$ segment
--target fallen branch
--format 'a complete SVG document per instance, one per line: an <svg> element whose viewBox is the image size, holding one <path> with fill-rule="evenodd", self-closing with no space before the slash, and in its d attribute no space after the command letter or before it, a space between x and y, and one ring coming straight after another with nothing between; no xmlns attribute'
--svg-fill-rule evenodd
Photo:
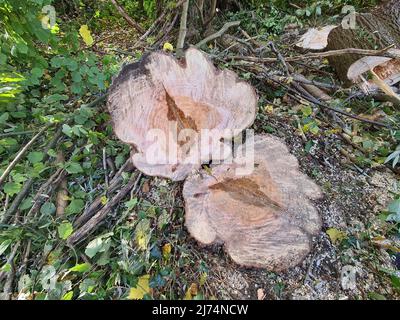
<svg viewBox="0 0 400 320"><path fill-rule="evenodd" d="M32 201L33 205L27 214L25 218L26 221L33 216L35 216L46 198L50 198L49 193L50 195L50 190L55 190L66 175L66 171L62 168L60 168L56 170L56 171L39 189Z"/></svg>
<svg viewBox="0 0 400 320"><path fill-rule="evenodd" d="M0 178L0 187L8 176L11 171L15 166L22 158L29 149L38 138L53 125L52 123L48 124L44 127L26 144L18 153L13 160L8 166L3 173Z"/></svg>
<svg viewBox="0 0 400 320"><path fill-rule="evenodd" d="M367 123L381 127L384 127L389 129L393 129L390 125L363 118L353 114L347 112L327 105L322 103L314 97L313 97L304 89L302 90L304 90L301 95L303 98L312 103L318 106L343 115L350 118L363 122ZM293 92L291 93L299 94L299 92L270 77L269 79L274 82L286 88L287 90Z"/></svg>
<svg viewBox="0 0 400 320"><path fill-rule="evenodd" d="M21 190L15 197L13 201L3 217L2 222L2 223L6 223L10 217L14 214L25 197L28 195L35 180L34 178L31 178L26 181L25 181ZM55 132L53 137L45 148L44 151L44 157L42 161L45 162L47 161L49 157L48 152L49 150L54 148L56 145L62 133L62 128L60 125L57 130Z"/></svg>
<svg viewBox="0 0 400 320"><path fill-rule="evenodd" d="M124 8L120 6L116 0L111 0L111 2L121 15L127 22L130 25L135 28L138 32L142 34L145 33L145 30L136 22L127 14Z"/></svg>
<svg viewBox="0 0 400 320"><path fill-rule="evenodd" d="M74 228L79 227L88 221L96 212L96 211L100 209L102 205L102 199L103 195L101 195L96 198L82 214L75 220L74 224ZM123 172L128 172L133 170L133 165L130 158L129 158L114 176L112 180L110 181L110 185L106 192L106 196L107 195L111 194L116 191L118 187L122 184L123 180L121 176Z"/></svg>
<svg viewBox="0 0 400 320"><path fill-rule="evenodd" d="M229 28L240 25L240 21L232 21L234 22L229 22L224 24L224 25L220 30L213 34L212 34L199 42L194 46L198 48L199 48L211 41L222 36Z"/></svg>
<svg viewBox="0 0 400 320"><path fill-rule="evenodd" d="M179 16L179 13L177 12L174 17L172 21L169 25L165 32L165 33L162 34L158 36L158 37L155 41L154 47L158 47L159 44L163 42L170 33L174 27Z"/></svg>
<svg viewBox="0 0 400 320"><path fill-rule="evenodd" d="M399 54L392 52L388 52L389 49L391 49L391 46L381 50L371 50L352 48L322 52L316 52L305 54L300 56L286 57L285 60L287 62L291 62L300 61L306 59L319 58L323 58L333 56L338 56L348 54L355 54L369 56L380 56L394 58L400 58ZM228 59L236 60L240 60L253 62L264 63L272 63L280 60L277 58L264 58L240 56L227 56Z"/></svg>
<svg viewBox="0 0 400 320"><path fill-rule="evenodd" d="M12 132L4 133L0 134L0 138L4 138L6 137L20 135L31 134L35 132L36 131L28 130L30 131L26 131Z"/></svg>
<svg viewBox="0 0 400 320"><path fill-rule="evenodd" d="M56 198L56 217L63 217L65 212L65 210L68 204L68 191L66 175L64 175L57 189ZM56 163L61 164L65 162L65 159L63 154L60 150L57 155Z"/></svg>
<svg viewBox="0 0 400 320"><path fill-rule="evenodd" d="M132 189L136 189L142 175L140 172L137 176L133 174L127 184L101 209L84 225L78 229L68 238L67 243L70 247L85 239L86 235L87 236L97 228L114 206L118 204Z"/></svg>

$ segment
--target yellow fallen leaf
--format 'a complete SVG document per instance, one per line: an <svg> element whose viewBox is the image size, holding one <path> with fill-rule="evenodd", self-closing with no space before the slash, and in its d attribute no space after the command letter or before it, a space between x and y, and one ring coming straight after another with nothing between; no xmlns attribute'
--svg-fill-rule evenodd
<svg viewBox="0 0 400 320"><path fill-rule="evenodd" d="M168 42L166 42L165 44L164 42L163 49L165 51L173 51L174 49L172 44Z"/></svg>
<svg viewBox="0 0 400 320"><path fill-rule="evenodd" d="M271 105L269 104L265 106L264 111L271 114L274 112L274 107Z"/></svg>
<svg viewBox="0 0 400 320"><path fill-rule="evenodd" d="M344 232L339 230L335 228L331 228L326 231L326 232L330 238L331 242L335 244L337 242L339 242L343 240L347 237L345 233Z"/></svg>
<svg viewBox="0 0 400 320"><path fill-rule="evenodd" d="M143 299L144 295L150 293L149 281L150 275L144 275L139 278L138 283L135 288L131 288L130 291L128 298L129 299Z"/></svg>
<svg viewBox="0 0 400 320"><path fill-rule="evenodd" d="M87 25L82 25L79 30L79 32L84 41L86 45L90 46L94 41L91 35L91 34L90 30L89 30Z"/></svg>
<svg viewBox="0 0 400 320"><path fill-rule="evenodd" d="M198 288L196 283L192 283L186 292L184 299L185 300L190 300L198 294Z"/></svg>
<svg viewBox="0 0 400 320"><path fill-rule="evenodd" d="M101 204L104 205L108 202L108 198L106 196L102 196L101 199Z"/></svg>
<svg viewBox="0 0 400 320"><path fill-rule="evenodd" d="M165 244L162 248L162 253L164 258L167 259L169 258L171 252L171 248L172 248L170 243Z"/></svg>
<svg viewBox="0 0 400 320"><path fill-rule="evenodd" d="M192 296L196 296L198 293L198 288L196 283L192 283L190 287L190 292Z"/></svg>

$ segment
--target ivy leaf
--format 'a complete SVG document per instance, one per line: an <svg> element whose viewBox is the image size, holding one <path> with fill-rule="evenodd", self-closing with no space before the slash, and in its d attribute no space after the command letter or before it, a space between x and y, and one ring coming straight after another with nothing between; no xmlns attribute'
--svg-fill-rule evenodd
<svg viewBox="0 0 400 320"><path fill-rule="evenodd" d="M149 242L151 234L150 229L150 223L148 219L142 219L137 225L135 231L135 239L137 244L140 249L145 250L147 249L147 246Z"/></svg>
<svg viewBox="0 0 400 320"><path fill-rule="evenodd" d="M65 240L71 235L73 231L73 227L71 223L66 221L62 223L58 226L58 234L61 239Z"/></svg>
<svg viewBox="0 0 400 320"><path fill-rule="evenodd" d="M108 234L98 237L91 241L87 246L85 250L85 254L90 258L93 258L96 254L100 252L104 252L108 251L111 246L111 238L107 238L113 234L114 233L108 233Z"/></svg>
<svg viewBox="0 0 400 320"><path fill-rule="evenodd" d="M144 295L150 293L150 288L149 283L150 275L145 275L140 277L136 286L136 287L130 289L130 293L129 294L128 299L143 299Z"/></svg>
<svg viewBox="0 0 400 320"><path fill-rule="evenodd" d="M82 25L79 30L79 32L84 41L87 46L90 46L94 41L91 35L91 34L90 30L89 30L87 25Z"/></svg>

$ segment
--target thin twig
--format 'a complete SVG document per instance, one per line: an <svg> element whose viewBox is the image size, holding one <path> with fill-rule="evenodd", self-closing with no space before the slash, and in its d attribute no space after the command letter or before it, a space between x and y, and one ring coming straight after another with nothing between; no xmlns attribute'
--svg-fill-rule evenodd
<svg viewBox="0 0 400 320"><path fill-rule="evenodd" d="M139 33L143 34L145 31L142 27L127 14L124 8L120 6L116 0L111 0L111 1L114 6L127 22L130 25L136 29Z"/></svg>
<svg viewBox="0 0 400 320"><path fill-rule="evenodd" d="M50 123L45 126L20 150L13 160L8 166L3 173L0 178L0 187L8 176L17 163L18 163L33 144L39 137L53 125L53 123Z"/></svg>
<svg viewBox="0 0 400 320"><path fill-rule="evenodd" d="M88 221L96 212L96 211L100 209L102 205L102 199L103 195L101 195L96 198L82 214L75 220L74 225L75 229L79 227ZM133 170L133 165L130 158L129 157L127 161L121 167L118 172L114 175L113 179L111 179L109 188L106 191L106 196L115 192L120 185L122 184L123 180L121 176L123 172L129 172Z"/></svg>
<svg viewBox="0 0 400 320"><path fill-rule="evenodd" d="M384 127L389 129L393 129L390 125L363 118L358 116L339 109L324 104L313 97L304 89L304 92L301 94L304 99L321 107L332 111L343 115L356 120L374 125L381 127ZM295 94L299 94L299 92L272 78L268 79L284 87L288 90L295 93Z"/></svg>
<svg viewBox="0 0 400 320"><path fill-rule="evenodd" d="M153 23L148 29L138 40L134 45L133 47L135 47L141 42L147 38L155 29L159 22L163 20L166 15L170 12L170 9L168 7ZM175 5L174 10L178 8L183 4L184 4L186 0L181 0Z"/></svg>
<svg viewBox="0 0 400 320"><path fill-rule="evenodd" d="M103 162L102 160L104 173L105 179L105 183L108 189L109 185L109 183L107 170L106 153L106 148L103 148L102 152L103 158Z"/></svg>
<svg viewBox="0 0 400 320"><path fill-rule="evenodd" d="M199 42L194 46L198 48L199 48L211 41L222 36L229 28L240 25L240 21L231 21L233 22L228 22L224 24L224 25L220 30L213 34L212 34Z"/></svg>

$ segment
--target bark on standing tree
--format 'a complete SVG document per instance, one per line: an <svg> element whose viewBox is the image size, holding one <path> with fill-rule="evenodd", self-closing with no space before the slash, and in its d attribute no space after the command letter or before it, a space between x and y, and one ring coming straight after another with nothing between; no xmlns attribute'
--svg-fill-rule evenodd
<svg viewBox="0 0 400 320"><path fill-rule="evenodd" d="M355 29L351 25L352 14L345 19L344 23L345 27L342 25L332 30L328 38L328 43L327 50L335 50L349 48L372 49L383 49L393 45L397 48L400 48L400 1L396 0L390 0L368 13L354 13ZM335 69L337 74L343 82L348 83L347 75L347 71L351 65L363 56L355 54L347 54L345 55L328 57L329 62Z"/></svg>

